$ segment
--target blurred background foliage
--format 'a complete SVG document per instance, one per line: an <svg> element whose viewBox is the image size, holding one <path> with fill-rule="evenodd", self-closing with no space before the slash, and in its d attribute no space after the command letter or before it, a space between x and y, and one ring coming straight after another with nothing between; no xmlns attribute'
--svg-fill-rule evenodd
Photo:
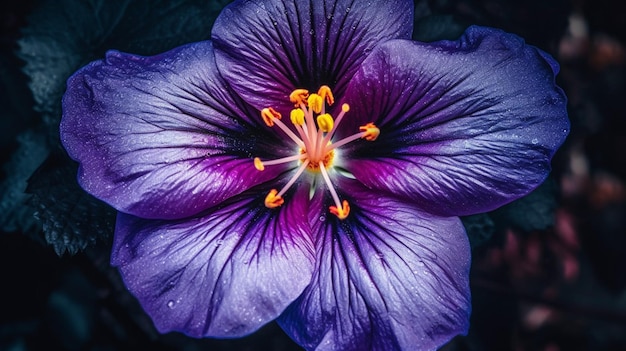
<svg viewBox="0 0 626 351"><path fill-rule="evenodd" d="M147 55L161 52L184 43L208 39L213 22L227 1L173 0L7 0L0 5L0 159L0 264L3 284L0 317L0 350L61 350L300 350L274 323L248 337L235 340L192 339L176 333L159 335L108 262L115 211L82 191L76 183L76 164L68 159L57 138L61 99L67 79L75 70L113 49ZM626 350L626 20L626 4L617 0L416 0L414 40L455 39L471 24L497 27L517 34L556 57L562 65L557 81L568 95L572 133L555 157L551 177L532 194L493 212L463 218L473 249L472 287L473 311L469 335L455 338L441 350L553 351L568 350Z"/></svg>

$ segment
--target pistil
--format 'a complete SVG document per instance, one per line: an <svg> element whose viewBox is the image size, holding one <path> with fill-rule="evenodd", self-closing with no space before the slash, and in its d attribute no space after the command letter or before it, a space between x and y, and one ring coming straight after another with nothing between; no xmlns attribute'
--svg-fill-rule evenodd
<svg viewBox="0 0 626 351"><path fill-rule="evenodd" d="M359 132L335 142L331 141L332 137L346 114L350 109L348 104L344 103L336 119L326 112L326 107L334 104L334 97L331 90L328 86L322 86L317 93L309 94L307 89L296 89L289 96L290 101L294 104L294 109L290 113L290 118L297 135L281 121L281 114L271 107L265 108L261 111L261 116L267 126L272 127L276 124L298 147L297 154L277 159L262 161L259 157L254 157L254 165L257 170L262 171L268 166L294 162L300 162L296 171L280 191L273 189L266 195L265 206L269 208L276 208L281 206L284 202L283 196L286 192L306 170L313 173L320 173L333 199L334 205L329 207L329 211L342 220L348 217L350 210L349 201L340 199L329 175L328 171L332 166L335 154L334 149L359 139L374 141L381 132L374 124L369 123L359 128Z"/></svg>

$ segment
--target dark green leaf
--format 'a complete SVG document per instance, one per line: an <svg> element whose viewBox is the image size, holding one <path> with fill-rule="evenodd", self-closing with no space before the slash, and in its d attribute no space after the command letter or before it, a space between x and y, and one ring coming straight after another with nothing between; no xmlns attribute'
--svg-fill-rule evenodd
<svg viewBox="0 0 626 351"><path fill-rule="evenodd" d="M503 226L512 226L527 232L535 230L543 230L554 225L554 214L557 204L556 198L557 188L555 181L550 178L528 195L500 208L492 213L492 218L499 224Z"/></svg>
<svg viewBox="0 0 626 351"><path fill-rule="evenodd" d="M60 255L66 252L74 254L90 245L100 242L106 242L113 232L115 220L115 211L109 206L96 199L82 190L76 181L77 167L60 149L50 155L29 180L26 192L33 195L30 202L36 210L35 214L42 224L46 241L53 246L56 252Z"/></svg>
<svg viewBox="0 0 626 351"><path fill-rule="evenodd" d="M432 15L426 16L416 20L413 33L413 39L418 41L429 42L443 40L455 40L461 36L467 26L456 21L452 15L436 15Z"/></svg>
<svg viewBox="0 0 626 351"><path fill-rule="evenodd" d="M33 110L33 99L26 83L26 77L20 70L20 61L11 53L0 49L0 107L0 121L4 122L0 131L0 146L6 154L2 156L2 160L5 161L4 156L8 154L10 144L15 142L15 137L36 120L36 116Z"/></svg>
<svg viewBox="0 0 626 351"><path fill-rule="evenodd" d="M461 217L461 219L467 233L470 243L472 249L476 248L484 243L493 236L495 229L495 225L493 221L488 214L484 213L469 216Z"/></svg>
<svg viewBox="0 0 626 351"><path fill-rule="evenodd" d="M0 183L0 228L4 231L10 232L17 231L31 234L40 228L34 217L34 208L28 205L29 194L24 193L27 186L27 180L46 157L48 153L48 148L46 141L45 134L39 130L28 130L19 135L17 138L18 147L4 166L6 176Z"/></svg>

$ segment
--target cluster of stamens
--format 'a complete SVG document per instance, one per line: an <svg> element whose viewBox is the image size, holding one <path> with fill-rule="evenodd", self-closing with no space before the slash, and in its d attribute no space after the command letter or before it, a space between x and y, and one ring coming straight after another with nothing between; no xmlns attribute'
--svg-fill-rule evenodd
<svg viewBox="0 0 626 351"><path fill-rule="evenodd" d="M360 127L359 132L335 142L331 141L332 137L345 115L349 110L349 105L345 103L341 106L341 111L335 119L326 111L326 106L331 106L334 102L334 97L329 86L322 86L317 93L309 94L309 90L297 89L292 92L289 97L294 106L290 113L290 119L297 133L295 133L281 121L281 114L271 107L265 108L261 111L261 116L268 127L277 126L291 139L298 145L299 150L295 155L273 160L262 161L258 157L254 158L254 165L257 170L262 171L268 166L292 162L300 162L298 169L281 190L272 189L265 198L265 207L274 208L281 206L284 202L282 195L288 190L305 171L320 173L329 190L335 204L329 207L329 211L341 219L345 219L350 211L349 203L345 200L340 200L328 174L328 170L332 165L335 154L335 149L358 139L374 141L381 132L374 124L370 123Z"/></svg>

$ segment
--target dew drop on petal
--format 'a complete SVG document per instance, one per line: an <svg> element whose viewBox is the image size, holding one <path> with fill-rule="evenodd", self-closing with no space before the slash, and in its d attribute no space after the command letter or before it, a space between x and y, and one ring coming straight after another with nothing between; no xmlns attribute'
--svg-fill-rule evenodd
<svg viewBox="0 0 626 351"><path fill-rule="evenodd" d="M531 140L532 144L534 144L534 145L538 143L538 139L536 138L535 138Z"/></svg>
<svg viewBox="0 0 626 351"><path fill-rule="evenodd" d="M167 303L167 307L171 309L172 308L173 308L175 303L174 302L173 300L169 300Z"/></svg>

